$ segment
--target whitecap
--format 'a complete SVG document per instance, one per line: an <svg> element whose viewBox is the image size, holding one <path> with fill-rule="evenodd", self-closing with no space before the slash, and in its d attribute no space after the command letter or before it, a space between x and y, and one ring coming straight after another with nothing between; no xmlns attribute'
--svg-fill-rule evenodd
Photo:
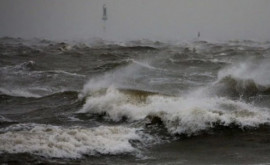
<svg viewBox="0 0 270 165"><path fill-rule="evenodd" d="M85 155L108 154L112 155L129 153L136 152L137 149L129 142L132 140L142 141L139 131L141 130L134 128L130 128L122 126L101 126L93 128L80 128L78 127L66 128L58 126L47 125L37 124L18 124L4 129L8 132L0 134L0 151L8 153L29 153L43 156L47 157L64 158L79 158Z"/></svg>

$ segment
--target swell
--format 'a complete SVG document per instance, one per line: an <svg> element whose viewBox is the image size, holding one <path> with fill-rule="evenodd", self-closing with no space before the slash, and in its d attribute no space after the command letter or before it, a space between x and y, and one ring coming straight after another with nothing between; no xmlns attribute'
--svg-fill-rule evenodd
<svg viewBox="0 0 270 165"><path fill-rule="evenodd" d="M85 53L89 53L89 51L101 50L112 51L137 51L142 52L149 51L153 51L157 50L157 46L161 46L153 42L147 43L149 44L143 43L118 43L116 42L108 43L101 41L95 41L83 43L79 42L60 42L45 40L38 39L30 40L26 40L19 38L10 38L4 37L6 38L0 38L0 55L7 56L22 56L27 57L35 55L44 55L48 53L53 54L69 54L71 53L76 54Z"/></svg>
<svg viewBox="0 0 270 165"><path fill-rule="evenodd" d="M75 112L83 105L83 101L78 99L78 92L74 91L67 91L65 92L61 92L57 93L47 96L39 98L34 98L16 97L5 95L0 95L0 105L1 107L0 112L3 116L12 120L19 123L25 123L31 122L38 123L42 123L46 124L47 123L59 125L69 125L73 123L69 118ZM89 121L88 124L93 125Z"/></svg>
<svg viewBox="0 0 270 165"><path fill-rule="evenodd" d="M181 60L177 60L177 59L172 62L179 65L189 66L191 65L198 66L208 66L215 65L213 66L218 65L223 65L227 63L220 61L217 60L217 61L212 60L208 59L210 60L199 59L195 59Z"/></svg>
<svg viewBox="0 0 270 165"><path fill-rule="evenodd" d="M74 73L62 70L39 70L41 71L36 70L39 66L37 65L35 61L30 60L30 61L20 63L13 66L9 66L1 67L0 70L3 74L5 73L10 74L12 72L19 74L17 73L19 73L31 74L60 74L68 76L81 77L85 77L85 75L77 74L79 73Z"/></svg>
<svg viewBox="0 0 270 165"><path fill-rule="evenodd" d="M129 46L113 45L107 45L106 44L105 49L110 50L117 50L132 51L152 51L157 50L157 48L150 46ZM104 45L103 47L100 48L103 49L104 49Z"/></svg>
<svg viewBox="0 0 270 165"><path fill-rule="evenodd" d="M0 76L2 77L2 81L0 83L0 93L7 95L18 97L38 98L54 94L55 93L66 91L74 91L78 89L80 84L82 84L86 76L82 74L70 72L63 70L57 69L59 70L36 70L39 66L34 62L36 61L30 61L21 63L16 65L10 66L0 67Z"/></svg>

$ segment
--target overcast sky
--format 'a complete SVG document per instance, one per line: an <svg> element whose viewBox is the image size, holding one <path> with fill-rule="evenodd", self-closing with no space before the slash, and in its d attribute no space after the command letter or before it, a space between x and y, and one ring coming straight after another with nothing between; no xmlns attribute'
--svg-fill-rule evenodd
<svg viewBox="0 0 270 165"><path fill-rule="evenodd" d="M8 36L30 38L34 37L52 39L89 39L95 37L103 37L110 40L129 40L140 39L163 40L191 40L195 38L199 30L202 39L209 40L232 40L236 39L265 40L270 40L270 0L0 0L0 36ZM108 19L106 22L106 34L103 33L102 6L106 2L108 13Z"/></svg>

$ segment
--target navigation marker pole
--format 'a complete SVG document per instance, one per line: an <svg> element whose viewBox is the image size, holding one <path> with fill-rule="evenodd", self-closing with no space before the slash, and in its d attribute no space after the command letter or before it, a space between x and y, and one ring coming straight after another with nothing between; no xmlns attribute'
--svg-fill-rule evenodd
<svg viewBox="0 0 270 165"><path fill-rule="evenodd" d="M103 24L103 32L106 33L106 21L108 20L107 13L107 9L105 3L103 6L103 15L102 19L104 23Z"/></svg>

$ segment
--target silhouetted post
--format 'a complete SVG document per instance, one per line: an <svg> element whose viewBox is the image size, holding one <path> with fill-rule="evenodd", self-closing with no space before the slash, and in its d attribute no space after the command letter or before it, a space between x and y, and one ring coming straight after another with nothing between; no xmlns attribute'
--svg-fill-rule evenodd
<svg viewBox="0 0 270 165"><path fill-rule="evenodd" d="M103 15L102 19L104 22L103 27L103 31L105 34L106 30L106 21L108 20L107 13L107 9L105 3L103 6Z"/></svg>

